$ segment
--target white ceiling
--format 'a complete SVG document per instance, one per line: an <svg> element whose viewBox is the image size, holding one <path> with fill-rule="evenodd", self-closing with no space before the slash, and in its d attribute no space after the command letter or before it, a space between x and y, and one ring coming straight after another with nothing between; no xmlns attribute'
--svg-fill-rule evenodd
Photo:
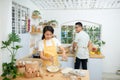
<svg viewBox="0 0 120 80"><path fill-rule="evenodd" d="M51 9L49 10L54 9L120 9L120 0L30 0L41 9L46 9L48 10Z"/></svg>

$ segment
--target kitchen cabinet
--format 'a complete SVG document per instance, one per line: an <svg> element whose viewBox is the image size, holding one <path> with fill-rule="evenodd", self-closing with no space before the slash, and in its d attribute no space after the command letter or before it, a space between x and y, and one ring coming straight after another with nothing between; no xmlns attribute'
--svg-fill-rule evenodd
<svg viewBox="0 0 120 80"><path fill-rule="evenodd" d="M62 57L60 55L59 59L61 66L61 68L69 67L74 68L74 58L72 57L68 57L68 60L66 61L62 61Z"/></svg>
<svg viewBox="0 0 120 80"><path fill-rule="evenodd" d="M99 59L95 58L90 58L88 64L88 68L90 76L90 80L102 80L102 75L103 67L102 69L103 59L97 58Z"/></svg>
<svg viewBox="0 0 120 80"><path fill-rule="evenodd" d="M100 55L93 55L91 56L90 57L88 63L88 68L90 76L90 80L102 80L102 75L103 67L102 69L103 60L104 56ZM62 57L60 55L59 59L62 66L61 65L62 68L69 67L74 68L74 57L72 56L68 57L68 61L61 61ZM91 59L91 57L92 57L92 58Z"/></svg>

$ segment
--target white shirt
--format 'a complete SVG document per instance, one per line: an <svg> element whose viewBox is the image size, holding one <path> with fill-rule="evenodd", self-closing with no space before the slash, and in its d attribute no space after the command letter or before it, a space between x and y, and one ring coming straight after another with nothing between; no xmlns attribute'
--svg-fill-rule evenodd
<svg viewBox="0 0 120 80"><path fill-rule="evenodd" d="M52 40L53 39L53 40L55 44L56 48L57 47L61 46L61 44L59 40L55 38L53 38L52 39L48 40L46 40L46 46L52 46ZM39 43L39 48L38 49L39 51L43 51L44 49L44 41L42 39Z"/></svg>
<svg viewBox="0 0 120 80"><path fill-rule="evenodd" d="M89 52L88 47L88 43L90 39L88 34L84 31L83 30L81 31L78 33L77 32L75 38L74 42L78 43L77 44L76 57L80 58L81 59L85 59L89 58Z"/></svg>

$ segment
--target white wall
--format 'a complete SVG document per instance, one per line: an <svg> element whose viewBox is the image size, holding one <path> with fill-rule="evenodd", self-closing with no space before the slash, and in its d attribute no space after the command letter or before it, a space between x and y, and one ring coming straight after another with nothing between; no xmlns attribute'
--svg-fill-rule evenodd
<svg viewBox="0 0 120 80"><path fill-rule="evenodd" d="M0 16L1 21L0 22L1 22L0 29L0 45L1 47L1 42L2 40L6 40L7 38L8 33L12 32L11 31L11 12L10 14L11 10L11 6L10 8L11 4L11 0L1 0L0 3L0 9L1 7L0 11L1 9ZM2 51L0 49L0 56L2 56L2 59L0 61L2 64L2 60L5 59L7 59L4 61L9 61L9 59L10 58L6 57L10 55L6 53L8 52L4 51L6 50ZM1 72L1 65L0 67L0 74ZM4 54L3 55L3 53L4 53Z"/></svg>
<svg viewBox="0 0 120 80"><path fill-rule="evenodd" d="M29 53L30 55L30 45L29 47L30 43L30 37L31 37L29 33L25 33L27 34L20 34L21 40L20 46L21 44L22 46L22 47L19 51L16 57L19 59L23 57L28 55ZM37 10L35 9L39 10L40 9L29 0L24 0L26 1L22 0L11 0L13 1L28 8L30 9L30 17L31 21L30 22L32 23L30 23L32 26L33 22L32 20L31 17L33 10Z"/></svg>
<svg viewBox="0 0 120 80"><path fill-rule="evenodd" d="M1 52L1 48L0 51L0 74L1 76L2 68L2 59ZM1 35L2 37L1 28L1 12L0 15L0 48L1 46L1 37L2 39ZM2 9L1 4L0 2L0 11Z"/></svg>
<svg viewBox="0 0 120 80"><path fill-rule="evenodd" d="M1 41L3 41L7 39L9 33L11 33L12 29L12 0L0 0L0 11L1 9L0 16L0 48L1 46ZM20 58L29 54L29 44L30 36L27 32L27 34L24 34L20 35L20 36L22 40L20 44L23 46L22 49L20 49L16 57L19 58ZM34 9L39 9L29 0L24 0L26 1L22 0L13 0L16 2L20 4L29 8L30 8L30 12L31 14ZM0 74L1 72L1 68L2 68L1 66L2 62L9 62L10 58L8 52L5 50L0 50ZM2 60L1 58L2 55Z"/></svg>
<svg viewBox="0 0 120 80"><path fill-rule="evenodd" d="M115 10L111 9L103 9L98 10L41 10L43 11L40 11L44 13L43 18L49 20L54 19L58 21L59 23L59 28L55 31L59 37L60 40L60 24L61 26L64 22L78 20L85 20L98 23L101 24L102 24L102 41L103 39L106 43L107 44L103 47L102 52L104 56L105 54L105 57L103 67L103 71L106 72L110 72L115 73L115 72L118 68L119 66L120 68L120 52L119 48L120 42L120 36L118 36L120 33L120 21L119 23L120 19L120 9L113 9Z"/></svg>

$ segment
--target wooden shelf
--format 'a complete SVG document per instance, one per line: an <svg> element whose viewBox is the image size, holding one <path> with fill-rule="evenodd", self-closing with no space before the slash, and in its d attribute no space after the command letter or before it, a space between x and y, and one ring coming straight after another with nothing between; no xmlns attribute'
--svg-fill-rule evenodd
<svg viewBox="0 0 120 80"><path fill-rule="evenodd" d="M89 57L90 58L103 59L106 57L102 54L99 55L95 54L90 54ZM65 54L69 57L75 57L75 54L73 53L67 53ZM61 56L63 55L58 53L59 56Z"/></svg>
<svg viewBox="0 0 120 80"><path fill-rule="evenodd" d="M89 54L90 58L93 58L102 59L106 57L102 54L96 55L98 54L90 54L90 56Z"/></svg>
<svg viewBox="0 0 120 80"><path fill-rule="evenodd" d="M32 16L33 19L41 19L41 16Z"/></svg>
<svg viewBox="0 0 120 80"><path fill-rule="evenodd" d="M30 34L35 34L33 35L41 34L41 32L30 32Z"/></svg>

